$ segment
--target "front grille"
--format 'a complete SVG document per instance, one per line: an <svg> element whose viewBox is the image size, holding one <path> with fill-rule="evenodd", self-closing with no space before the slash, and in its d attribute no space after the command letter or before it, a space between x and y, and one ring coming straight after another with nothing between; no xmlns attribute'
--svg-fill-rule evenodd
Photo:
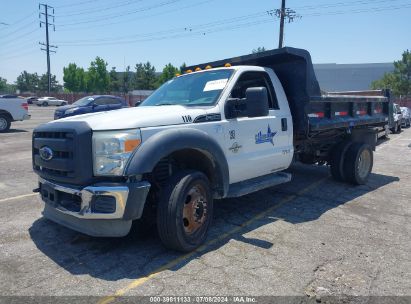
<svg viewBox="0 0 411 304"><path fill-rule="evenodd" d="M84 183L92 178L91 132L91 130L86 123L78 122L55 122L40 126L33 131L33 170L43 178L66 183L79 184ZM40 150L44 147L51 148L53 156L50 160L46 160L41 157Z"/></svg>
<svg viewBox="0 0 411 304"><path fill-rule="evenodd" d="M51 176L60 177L69 177L74 175L74 167L72 164L74 153L74 137L72 132L34 132L33 137L34 145L33 149L34 163L35 170L44 172ZM40 155L40 149L43 147L48 147L52 149L53 153L53 158L50 160L43 160Z"/></svg>

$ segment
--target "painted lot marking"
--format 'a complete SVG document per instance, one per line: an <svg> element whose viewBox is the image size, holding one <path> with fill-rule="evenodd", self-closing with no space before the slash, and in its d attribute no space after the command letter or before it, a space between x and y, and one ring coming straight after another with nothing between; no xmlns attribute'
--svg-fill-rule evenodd
<svg viewBox="0 0 411 304"><path fill-rule="evenodd" d="M328 176L323 178L318 181L313 183L295 194L287 196L283 199L277 204L258 214L254 217L234 228L228 232L223 234L218 237L207 242L192 252L188 253L173 260L155 270L146 276L136 279L124 287L116 291L113 295L107 296L103 298L96 303L100 304L105 304L113 302L117 298L123 296L127 292L138 287L153 278L157 276L163 271L170 269L176 266L183 261L195 255L204 251L209 247L230 236L240 231L244 228L250 225L254 222L268 215L268 214L305 193L311 190L319 185L329 178Z"/></svg>
<svg viewBox="0 0 411 304"><path fill-rule="evenodd" d="M13 197L6 198L2 199L0 199L0 203L3 202L7 201L12 200L28 197L34 196L39 194L37 193L29 193L31 194L26 194Z"/></svg>

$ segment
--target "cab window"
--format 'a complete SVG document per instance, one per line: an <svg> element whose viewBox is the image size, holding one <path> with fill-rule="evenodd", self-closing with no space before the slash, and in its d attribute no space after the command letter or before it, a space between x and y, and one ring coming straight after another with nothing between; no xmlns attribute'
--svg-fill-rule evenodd
<svg viewBox="0 0 411 304"><path fill-rule="evenodd" d="M265 87L267 90L269 102L269 109L279 109L278 102L270 78L266 72L244 72L237 81L231 92L230 98L238 98L242 99L246 97L245 94L247 89L253 87Z"/></svg>

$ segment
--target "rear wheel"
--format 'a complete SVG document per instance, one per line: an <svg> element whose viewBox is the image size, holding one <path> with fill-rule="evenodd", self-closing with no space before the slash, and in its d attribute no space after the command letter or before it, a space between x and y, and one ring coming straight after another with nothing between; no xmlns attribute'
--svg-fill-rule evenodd
<svg viewBox="0 0 411 304"><path fill-rule="evenodd" d="M4 115L0 115L0 132L5 132L9 130L11 125L11 121L9 117L8 116L3 114Z"/></svg>
<svg viewBox="0 0 411 304"><path fill-rule="evenodd" d="M44 102L43 101L42 106L48 106L48 102Z"/></svg>
<svg viewBox="0 0 411 304"><path fill-rule="evenodd" d="M370 146L366 144L362 143L353 143L346 152L346 156L344 162L344 173L346 181L356 185L361 185L366 183L372 170L373 164L373 153Z"/></svg>
<svg viewBox="0 0 411 304"><path fill-rule="evenodd" d="M203 173L196 171L190 171L186 170L178 172L171 177L167 185L163 191L157 210L157 225L160 238L166 247L172 249L186 252L194 250L204 242L212 219L213 207L213 202L208 179Z"/></svg>
<svg viewBox="0 0 411 304"><path fill-rule="evenodd" d="M336 145L335 146L332 150L330 160L330 168L331 174L335 180L340 181L345 181L344 170L344 163L346 152L352 143L348 141L343 141Z"/></svg>

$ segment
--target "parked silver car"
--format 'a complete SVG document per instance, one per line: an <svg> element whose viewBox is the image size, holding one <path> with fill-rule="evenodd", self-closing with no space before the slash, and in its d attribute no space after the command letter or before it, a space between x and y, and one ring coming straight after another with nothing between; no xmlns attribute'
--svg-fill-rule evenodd
<svg viewBox="0 0 411 304"><path fill-rule="evenodd" d="M400 107L402 114L402 119L401 123L402 127L410 127L411 125L411 109L410 109L406 107Z"/></svg>
<svg viewBox="0 0 411 304"><path fill-rule="evenodd" d="M42 97L37 100L32 102L38 106L47 106L51 105L58 106L63 106L68 104L68 102L67 101L58 99L54 97Z"/></svg>

